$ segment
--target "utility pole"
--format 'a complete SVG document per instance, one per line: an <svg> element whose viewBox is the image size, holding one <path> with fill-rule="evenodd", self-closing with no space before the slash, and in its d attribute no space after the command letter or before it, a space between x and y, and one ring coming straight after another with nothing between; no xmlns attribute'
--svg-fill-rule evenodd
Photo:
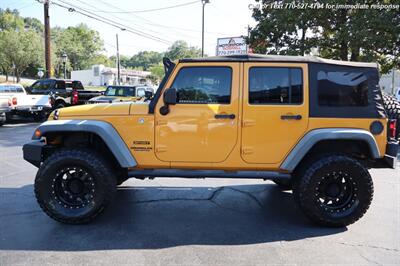
<svg viewBox="0 0 400 266"><path fill-rule="evenodd" d="M50 78L52 73L51 68L51 50L50 35L49 6L49 0L44 0L44 28L45 48L45 63L46 69L45 74L46 78Z"/></svg>
<svg viewBox="0 0 400 266"><path fill-rule="evenodd" d="M118 34L116 34L116 40L117 56L117 85L120 85L120 60L119 49Z"/></svg>
<svg viewBox="0 0 400 266"><path fill-rule="evenodd" d="M204 15L205 5L211 1L207 0L201 0L202 2L202 50L201 48L202 57L204 57Z"/></svg>

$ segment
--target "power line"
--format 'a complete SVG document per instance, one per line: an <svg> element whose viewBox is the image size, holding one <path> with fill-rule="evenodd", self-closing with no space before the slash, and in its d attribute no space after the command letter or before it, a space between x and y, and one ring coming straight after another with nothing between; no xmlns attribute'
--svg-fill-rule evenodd
<svg viewBox="0 0 400 266"><path fill-rule="evenodd" d="M162 25L153 23L149 20L143 18L137 15L132 14L130 15L146 22L141 22L135 21L128 19L123 19L112 14L108 15L118 20L126 22L131 22L144 29L144 30L152 32L156 34L163 35L167 34L169 36L170 34L163 32L156 31L152 29L146 28L141 25L136 24L141 23L160 28L168 28L173 30L175 29L180 30L182 29ZM197 40L199 38L196 36L190 35L174 30L176 31L171 31L173 34L179 38L183 37ZM90 7L94 8L92 12L99 12L102 11L95 6L91 4L81 0L74 0L76 1ZM119 9L119 7L111 5L109 5L115 8ZM107 4L107 2L101 1L103 4ZM192 30L187 30L190 31L194 31Z"/></svg>
<svg viewBox="0 0 400 266"><path fill-rule="evenodd" d="M112 20L108 18L89 11L88 10L81 7L62 0L56 0L62 2L65 4L71 5L71 6L79 9L85 12L102 19L105 20L107 20L113 23L123 27L122 30L126 30L127 28L136 32L141 34L137 34L143 37L148 36L152 39L156 39L163 42L165 42L168 44L172 44L169 41L161 38L142 31L129 26L127 26L119 22L113 21Z"/></svg>
<svg viewBox="0 0 400 266"><path fill-rule="evenodd" d="M133 16L145 22L140 22L142 23L156 27L171 29L176 29L176 30L192 32L196 32L200 33L201 31L202 30L197 30L185 28L178 27L169 25L161 24L156 23L150 20L137 15ZM122 14L124 10L119 7L107 2L102 0L98 0L98 2L100 2L109 7L113 7L115 9L120 10ZM222 35L226 35L226 33L208 31L204 31L209 34ZM101 10L94 6L87 3L85 3L87 5L93 7L97 11L92 11L95 12L101 12ZM129 21L135 23L137 22L135 21L126 19L124 20ZM75 0L83 3L84 3L84 2L80 0ZM107 13L114 13L111 11ZM182 33L176 32L180 35ZM198 1L197 1L193 3L198 3Z"/></svg>
<svg viewBox="0 0 400 266"><path fill-rule="evenodd" d="M142 13L158 11L170 9L186 6L198 3L198 1L193 1L185 3L169 6L152 9L143 10L127 11L108 11L96 9L96 12L111 13L122 13L129 14L138 13ZM92 11L94 11L93 9Z"/></svg>
<svg viewBox="0 0 400 266"><path fill-rule="evenodd" d="M131 22L135 25L147 31L152 32L156 34L163 35L165 34L165 32L161 32L153 30L154 29L145 28L141 25L136 24L138 23L142 23L144 22L139 22L126 19L123 19L112 14L110 14L108 15L118 20L126 22ZM98 8L95 6L91 4L81 0L74 0L76 1L87 6L94 8L94 9L91 10L94 12L100 12ZM191 35L183 34L180 32L175 31L175 35L193 39L197 39L198 38ZM136 15L133 16L137 16L139 19L143 19L142 18ZM143 24L147 24L151 25L151 23L145 23ZM85 9L88 10L90 9Z"/></svg>
<svg viewBox="0 0 400 266"><path fill-rule="evenodd" d="M140 36L146 38L166 44L168 44L169 45L173 43L169 41L150 34L146 33L136 29L118 22L111 20L110 19L91 12L86 10L81 7L77 6L65 1L61 0L56 0L70 6L66 6L61 4L54 1L51 2L56 5L66 9L71 12L75 12L85 16L96 20L120 29Z"/></svg>

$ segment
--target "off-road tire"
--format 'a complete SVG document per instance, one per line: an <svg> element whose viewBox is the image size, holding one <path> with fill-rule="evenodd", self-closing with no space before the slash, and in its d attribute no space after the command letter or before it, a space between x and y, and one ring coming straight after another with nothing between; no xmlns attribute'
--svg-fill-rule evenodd
<svg viewBox="0 0 400 266"><path fill-rule="evenodd" d="M291 180L277 179L273 179L272 182L273 182L282 190L292 190L292 184Z"/></svg>
<svg viewBox="0 0 400 266"><path fill-rule="evenodd" d="M66 107L66 104L62 102L57 102L55 105L54 109L60 109Z"/></svg>
<svg viewBox="0 0 400 266"><path fill-rule="evenodd" d="M397 120L396 127L396 135L399 140L400 138L400 104L398 100L395 97L384 92L382 92L384 106L389 119L393 119Z"/></svg>
<svg viewBox="0 0 400 266"><path fill-rule="evenodd" d="M42 122L46 120L47 118L47 116L45 112L43 111L41 112L37 113L36 112L33 116L34 121L37 122Z"/></svg>
<svg viewBox="0 0 400 266"><path fill-rule="evenodd" d="M1 115L0 113L0 126L3 126L6 122L6 116L3 112Z"/></svg>
<svg viewBox="0 0 400 266"><path fill-rule="evenodd" d="M12 122L13 119L13 115L9 112L7 113L6 114L6 123Z"/></svg>
<svg viewBox="0 0 400 266"><path fill-rule="evenodd" d="M309 161L308 165L303 165L302 169L297 173L296 180L293 184L293 194L296 202L307 217L311 220L321 225L333 227L340 227L349 225L360 219L368 209L371 203L373 196L373 183L370 175L367 169L358 161L352 158L342 155L326 155ZM330 200L325 203L321 202L321 195L328 194L330 186L325 184L331 182L330 180L338 183L348 189L339 189L340 195L345 194L350 196L343 197L344 200L339 201L332 200L332 206L328 207ZM344 185L342 180L347 180ZM334 207L335 203L339 206Z"/></svg>
<svg viewBox="0 0 400 266"><path fill-rule="evenodd" d="M46 159L40 167L35 179L35 194L37 201L42 209L47 215L55 220L63 223L74 224L88 223L103 211L106 206L110 204L116 191L116 179L111 168L105 159L94 151L82 148L63 148L55 152ZM89 191L83 197L84 203L81 199L82 205L75 205L66 200L64 191L66 186L60 185L59 182L68 182L68 174L62 174L65 169L78 172L82 169L82 171L87 173L84 180L82 177L77 178L78 182L83 179L82 183L83 185L82 191ZM75 196L74 191L68 194ZM73 171L70 176L74 176ZM57 187L62 189L56 189Z"/></svg>

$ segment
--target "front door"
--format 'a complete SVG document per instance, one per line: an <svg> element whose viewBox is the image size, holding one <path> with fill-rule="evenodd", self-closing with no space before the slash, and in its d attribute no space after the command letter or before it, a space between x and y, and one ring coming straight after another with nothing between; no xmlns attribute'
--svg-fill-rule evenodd
<svg viewBox="0 0 400 266"><path fill-rule="evenodd" d="M155 145L156 156L162 161L177 162L198 162L211 163L224 161L237 143L238 129L239 89L239 63L180 63L164 88L175 88L177 92L177 104L169 106L170 112L165 115L160 114L159 108L164 104L161 96L156 108Z"/></svg>
<svg viewBox="0 0 400 266"><path fill-rule="evenodd" d="M249 163L257 163L276 164L282 161L303 135L307 128L308 122L308 85L307 64L283 63L263 63L244 63L244 89L241 155L243 160Z"/></svg>

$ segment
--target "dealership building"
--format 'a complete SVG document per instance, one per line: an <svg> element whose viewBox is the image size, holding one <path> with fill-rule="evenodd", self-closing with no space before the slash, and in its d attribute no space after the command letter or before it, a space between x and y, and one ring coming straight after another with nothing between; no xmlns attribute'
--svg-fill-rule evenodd
<svg viewBox="0 0 400 266"><path fill-rule="evenodd" d="M80 80L83 85L92 86L104 86L113 85L117 84L117 68L106 67L103 65L94 65L90 68L92 69L71 71L71 80ZM135 70L127 69L120 69L120 85L130 85L149 84L151 83L148 78L152 72L146 71Z"/></svg>

